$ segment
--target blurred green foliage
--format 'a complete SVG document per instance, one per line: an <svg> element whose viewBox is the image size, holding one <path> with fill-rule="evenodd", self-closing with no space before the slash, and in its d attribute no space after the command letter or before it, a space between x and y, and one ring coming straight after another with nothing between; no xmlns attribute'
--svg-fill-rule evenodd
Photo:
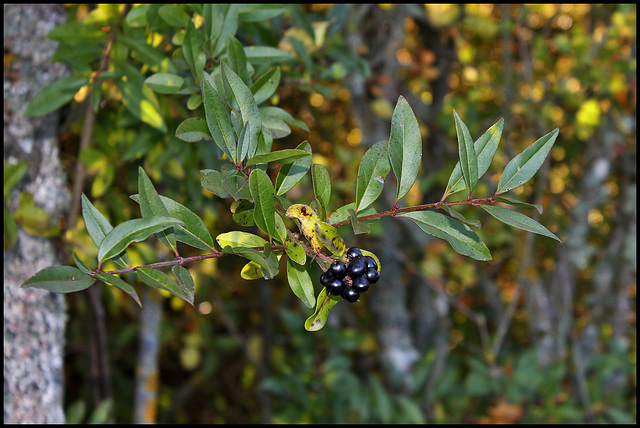
<svg viewBox="0 0 640 428"><path fill-rule="evenodd" d="M585 421L583 404L575 389L572 361L568 358L542 366L530 341L525 312L518 308L507 344L494 362L479 353L477 326L458 311L451 309L450 354L436 381L428 383L435 361L434 349L427 347L414 367L413 383L407 390L385 376L370 303L354 306L319 332L310 334L301 327L309 312L290 291L283 274L270 281L240 279L243 260L227 257L194 264L192 271L196 285L195 308L176 298L165 299L161 333L159 422L199 423L206 422L360 423L481 422L571 423ZM510 139L493 165L502 165L549 129L560 127L560 136L551 153L547 188L540 200L549 230L562 237L572 219L566 214L575 206L585 164L585 147L605 126L616 127L625 138L608 145L621 154L635 157L635 5L427 5L424 14L443 35L454 40L457 59L447 80L450 90L437 117L437 128L448 133L451 154L457 150L453 108L464 118L474 138L503 115ZM62 158L73 180L73 164L79 160L88 168L91 201L114 225L134 217L139 207L127 196L137 193L138 166L142 166L161 193L200 213L213 237L236 228L226 203L201 190L199 170L220 167L213 144L184 144L172 131L200 105L196 97L185 103L172 96L151 92L131 94L108 79L121 72L131 80L143 80L152 73L171 72L166 56L171 42L159 30L174 26L173 41L185 38L184 19L189 6L157 5L148 49L135 44L148 15L135 6L127 17L131 37L115 45L110 59L119 71L109 69L100 84L101 97L81 90L67 114L74 119L84 102L100 103L92 149L76 153L84 122L70 119L62 135ZM367 63L344 47L349 17L345 6L293 5L284 16L249 19L240 24L236 37L289 51L298 62L283 71L282 85L270 102L291 111L309 127L309 133L298 130L274 143L281 148L296 148L305 138L313 145L314 163L325 165L332 179L332 207L352 202L358 165L370 142L363 142L343 79L349 73L370 74ZM611 326L601 325L597 351L586 360L587 389L599 422L627 423L636 421L635 326L626 349L609 340ZM115 421L130 421L133 403L138 306L114 287L104 287ZM420 271L429 279L447 278L443 288L479 313L488 308L477 286L483 265L469 263L440 241L413 251ZM86 301L76 294L68 296L69 316L65 381L70 420L82 421L90 392ZM427 105L431 103L439 71L436 54L420 45L416 23L406 18L404 41L395 54L403 75L381 77L402 81ZM514 231L484 216L483 235L496 260L505 260L494 279L505 301L514 292L517 263L513 249ZM77 22L93 22L108 28L117 22L123 5L68 5L69 27L55 38L81 37L97 44L104 41L105 31L81 34ZM607 203L589 213L589 239L592 255L602 244L623 201L619 195L622 177L612 173L607 179ZM408 204L437 201L458 158L451 156L448 165L432 165L425 155L424 178L408 193ZM81 71L95 70L103 50L96 48L53 58ZM542 238L536 242L535 276L542 277L555 265L554 241ZM81 219L65 237L82 259L97 255ZM130 252L132 264L151 263L167 255L165 247L144 242ZM308 178L287 194L290 200L313 200L313 185ZM590 307L578 289L574 309L583 325L589 321ZM380 99L372 103L371 109L387 121L393 108ZM588 262L577 273L589 287L594 279ZM148 110L133 109L126 97L147 99ZM536 182L520 187L516 193L532 199ZM379 223L373 225L370 240L384 233ZM107 420L102 406L93 412L95 420ZM634 303L632 316L635 321L635 282L628 287ZM492 184L481 180L478 193ZM500 172L490 168L494 184ZM429 130L422 128L424 141L429 141ZM393 6L380 6L381 13L388 13Z"/></svg>

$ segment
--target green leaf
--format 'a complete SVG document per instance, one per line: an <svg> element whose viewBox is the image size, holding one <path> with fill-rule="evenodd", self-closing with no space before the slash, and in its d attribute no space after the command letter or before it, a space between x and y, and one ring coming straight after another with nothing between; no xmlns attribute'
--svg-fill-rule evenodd
<svg viewBox="0 0 640 428"><path fill-rule="evenodd" d="M168 94L174 94L178 93L184 82L183 78L177 75L169 73L155 73L147 78L145 82L152 90L159 93Z"/></svg>
<svg viewBox="0 0 640 428"><path fill-rule="evenodd" d="M286 249L285 249L286 253L292 261L300 265L304 265L306 262L306 255L305 251L303 247L300 243L287 240L285 241Z"/></svg>
<svg viewBox="0 0 640 428"><path fill-rule="evenodd" d="M166 4L158 9L158 15L166 22L173 27L182 28L186 26L190 19L187 13L181 8L175 5L171 4Z"/></svg>
<svg viewBox="0 0 640 428"><path fill-rule="evenodd" d="M308 308L314 308L315 302L314 287L310 276L305 267L297 264L289 258L287 261L287 279L290 287L293 292Z"/></svg>
<svg viewBox="0 0 640 428"><path fill-rule="evenodd" d="M223 253L239 255L252 261L259 265L265 279L271 279L277 275L279 269L278 260L275 253L271 252L268 256L263 252L249 248L241 247L232 247L228 246L223 248Z"/></svg>
<svg viewBox="0 0 640 428"><path fill-rule="evenodd" d="M319 294L316 303L316 308L314 312L305 322L305 329L308 331L317 331L323 328L326 323L328 316L330 310L341 300L341 296L334 296L327 293L324 287Z"/></svg>
<svg viewBox="0 0 640 428"><path fill-rule="evenodd" d="M143 168L139 166L138 184L139 194L139 198L138 202L140 207L141 214L143 218L149 218L155 216L160 216L169 217L168 211L162 202L157 192ZM156 234L159 240L176 254L178 254L177 251L175 235L173 228L168 228Z"/></svg>
<svg viewBox="0 0 640 428"><path fill-rule="evenodd" d="M280 170L276 179L276 183L277 195L283 195L297 184L308 171L311 165L312 159L310 155L299 159L290 164L283 165ZM312 150L310 145L305 139L297 148L297 150L301 150L311 154Z"/></svg>
<svg viewBox="0 0 640 428"><path fill-rule="evenodd" d="M227 44L227 59L229 66L240 78L244 83L248 82L249 74L247 68L247 62L243 47L236 37L230 34Z"/></svg>
<svg viewBox="0 0 640 428"><path fill-rule="evenodd" d="M235 201L234 204L239 204L232 210L233 214L232 218L238 225L246 227L250 227L255 225L255 222L253 218L253 212L254 204L247 200Z"/></svg>
<svg viewBox="0 0 640 428"><path fill-rule="evenodd" d="M482 205L482 208L498 220L508 225L524 230L552 238L562 242L558 237L537 221L523 214L510 209L496 206Z"/></svg>
<svg viewBox="0 0 640 428"><path fill-rule="evenodd" d="M211 41L214 55L217 56L223 51L227 44L228 38L236 33L238 26L238 17L239 5L231 4L218 4L214 5L203 5L203 13L205 20L205 29L209 40Z"/></svg>
<svg viewBox="0 0 640 428"><path fill-rule="evenodd" d="M42 269L20 286L23 288L36 288L45 289L57 293L69 293L83 290L91 286L95 281L95 279L76 268L68 266L55 266Z"/></svg>
<svg viewBox="0 0 640 428"><path fill-rule="evenodd" d="M328 206L331 194L331 185L330 176L326 168L320 164L313 164L311 168L311 174L314 193L317 200L320 206L319 214L320 218L325 219Z"/></svg>
<svg viewBox="0 0 640 428"><path fill-rule="evenodd" d="M511 160L505 168L499 182L496 195L504 193L520 186L533 177L543 163L552 146L555 142L559 132L557 128L539 139Z"/></svg>
<svg viewBox="0 0 640 428"><path fill-rule="evenodd" d="M66 45L73 45L83 43L101 43L106 41L107 37L107 33L96 26L83 24L84 23L70 22L55 26L47 35L47 39L53 40Z"/></svg>
<svg viewBox="0 0 640 428"><path fill-rule="evenodd" d="M117 88L122 96L122 101L127 110L143 122L165 133L167 132L166 125L160 112L159 102L151 89L144 84L144 79L140 72L134 67L129 64L118 62L117 65L125 74L127 79L117 80L115 82Z"/></svg>
<svg viewBox="0 0 640 428"><path fill-rule="evenodd" d="M154 217L130 220L120 224L107 233L100 245L98 249L98 261L101 263L120 254L132 243L146 240L151 235L157 233L171 227L185 224L181 221L173 218L167 217L154 216Z"/></svg>
<svg viewBox="0 0 640 428"><path fill-rule="evenodd" d="M470 226L475 227L479 229L481 228L481 222L477 220L469 220L464 217L461 213L455 210L449 206L443 204L438 207L446 212L452 217Z"/></svg>
<svg viewBox="0 0 640 428"><path fill-rule="evenodd" d="M250 173L249 182L250 192L255 204L254 211L254 220L257 226L266 233L272 239L275 235L275 211L274 188L270 178L265 172L259 169L255 169Z"/></svg>
<svg viewBox="0 0 640 428"><path fill-rule="evenodd" d="M354 234L361 234L370 233L371 229L370 222L364 221L359 220L357 215L353 209L349 209L348 212L350 216L352 228L353 228Z"/></svg>
<svg viewBox="0 0 640 428"><path fill-rule="evenodd" d="M201 186L206 190L224 199L230 197L230 195L224 187L223 182L224 177L222 173L213 170L203 175L201 182Z"/></svg>
<svg viewBox="0 0 640 428"><path fill-rule="evenodd" d="M81 195L82 213L86 228L89 235L96 246L99 248L105 236L113 230L113 227L102 213L94 207L87 197L83 194ZM128 265L128 259L126 254L122 254L122 255L113 259L118 264L123 267Z"/></svg>
<svg viewBox="0 0 640 428"><path fill-rule="evenodd" d="M329 223L333 225L340 222L350 219L351 217L350 211L355 211L355 202L344 205L339 208L332 213L327 221ZM362 217L378 213L371 205L365 209L359 212L358 216Z"/></svg>
<svg viewBox="0 0 640 428"><path fill-rule="evenodd" d="M116 287L120 289L133 298L140 307L142 307L142 304L135 289L130 285L117 276L115 275L102 272L95 273L97 278L106 283Z"/></svg>
<svg viewBox="0 0 640 428"><path fill-rule="evenodd" d="M454 116L459 145L459 155L461 168L463 177L470 194L474 190L478 180L478 161L474 144L468 129L455 110L454 111Z"/></svg>
<svg viewBox="0 0 640 428"><path fill-rule="evenodd" d="M240 247L262 247L269 243L259 236L247 232L239 231L233 231L217 235L216 240L222 249L223 248L228 246L233 248Z"/></svg>
<svg viewBox="0 0 640 428"><path fill-rule="evenodd" d="M459 221L436 212L426 211L402 213L399 217L407 218L413 221L425 232L439 238L447 240L456 252L482 261L491 260L490 252L484 243L470 227Z"/></svg>
<svg viewBox="0 0 640 428"><path fill-rule="evenodd" d="M86 264L79 259L79 258L74 251L73 253L73 257L76 264L80 270L86 274L90 275L92 271Z"/></svg>
<svg viewBox="0 0 640 428"><path fill-rule="evenodd" d="M145 39L138 39L121 35L118 39L128 46L135 54L136 59L141 63L151 66L158 66L165 58L164 54L154 48L146 43Z"/></svg>
<svg viewBox="0 0 640 428"><path fill-rule="evenodd" d="M27 172L29 165L27 161L21 160L14 164L10 164L5 161L4 168L4 198L6 199L10 194L14 187L20 182Z"/></svg>
<svg viewBox="0 0 640 428"><path fill-rule="evenodd" d="M245 164L246 166L263 163L276 162L284 164L290 164L302 158L309 157L311 156L311 153L307 151L298 149L284 149L282 150L276 151L265 154L255 156L248 160Z"/></svg>
<svg viewBox="0 0 640 428"><path fill-rule="evenodd" d="M197 30L192 20L188 20L187 27L183 42L182 50L184 58L196 82L201 81L201 75L205 74L207 73L202 73L205 63L201 59L201 55L206 59L204 52L202 52L202 44Z"/></svg>
<svg viewBox="0 0 640 428"><path fill-rule="evenodd" d="M167 211L169 216L184 222L184 226L179 225L175 227L176 240L196 248L204 250L215 250L213 240L207 228L201 218L183 205L165 196L159 195L160 199ZM129 197L136 202L139 202L139 194L134 194Z"/></svg>
<svg viewBox="0 0 640 428"><path fill-rule="evenodd" d="M248 47L244 47L245 54L247 61L253 64L260 65L264 64L281 63L293 60L294 58L292 54L286 51L267 46L250 46Z"/></svg>
<svg viewBox="0 0 640 428"><path fill-rule="evenodd" d="M187 142L196 142L202 140L213 141L206 121L198 117L193 117L185 120L177 127L175 136L180 139Z"/></svg>
<svg viewBox="0 0 640 428"><path fill-rule="evenodd" d="M188 302L193 306L194 302L195 285L192 277L189 270L179 265L174 265L172 268L172 272L176 278L178 286L181 288L182 292L186 295L187 299L184 299Z"/></svg>
<svg viewBox="0 0 640 428"><path fill-rule="evenodd" d="M241 22L261 22L280 15L286 11L282 6L273 4L246 4L241 6L238 17Z"/></svg>
<svg viewBox="0 0 640 428"><path fill-rule="evenodd" d="M542 205L538 204L533 204L527 203L510 198L509 198L501 196L500 197L496 197L495 200L496 201L511 205L524 208L532 208L536 209L541 215L543 213L543 209Z"/></svg>
<svg viewBox="0 0 640 428"><path fill-rule="evenodd" d="M250 199L252 198L250 190L249 181L245 175L240 171L234 169L227 172L222 179L222 186L235 200L244 199Z"/></svg>
<svg viewBox="0 0 640 428"><path fill-rule="evenodd" d="M281 71L279 67L277 67L266 72L252 84L250 88L255 100L258 105L267 100L274 95L280 82L281 75Z"/></svg>
<svg viewBox="0 0 640 428"><path fill-rule="evenodd" d="M179 298L188 302L193 306L193 299L189 300L189 297L183 289L173 279L163 272L145 267L139 267L136 272L140 280L147 285L159 289L165 290Z"/></svg>
<svg viewBox="0 0 640 428"><path fill-rule="evenodd" d="M235 103L240 111L242 119L242 125L248 125L251 138L250 148L247 155L251 157L255 154L258 142L258 138L262 125L262 120L260 111L249 88L235 72L227 65L223 62L221 66L223 84L226 96L233 108L236 108Z"/></svg>
<svg viewBox="0 0 640 428"><path fill-rule="evenodd" d="M346 252L346 245L344 239L339 234L336 228L325 222L320 221L315 224L315 230L318 237L327 249L336 257L340 257Z"/></svg>
<svg viewBox="0 0 640 428"><path fill-rule="evenodd" d="M389 141L389 158L391 166L397 179L396 202L407 194L413 185L417 177L421 163L422 153L422 141L419 124L411 108L404 97L400 96L393 113L391 124L391 131Z"/></svg>
<svg viewBox="0 0 640 428"><path fill-rule="evenodd" d="M84 77L72 76L68 76L57 80L48 85L38 92L35 96L29 103L23 113L23 117L41 116L54 111L61 107L71 100L76 94L80 88L89 83L89 79Z"/></svg>
<svg viewBox="0 0 640 428"><path fill-rule="evenodd" d="M383 141L375 144L366 152L361 161L358 171L356 186L356 212L363 210L373 203L379 196L383 189L385 179L391 168L388 158L388 141Z"/></svg>
<svg viewBox="0 0 640 428"><path fill-rule="evenodd" d="M501 119L491 127L474 143L474 147L478 160L478 180L484 175L490 166L497 148L502 134L505 119ZM466 185L462 173L460 162L458 162L455 167L450 178L444 195L443 200L449 195L465 189Z"/></svg>
<svg viewBox="0 0 640 428"><path fill-rule="evenodd" d="M215 88L215 84L211 78L207 73L202 73L202 93L207 125L211 135L216 144L226 155L232 162L238 163L234 133L229 116L221 98Z"/></svg>
<svg viewBox="0 0 640 428"><path fill-rule="evenodd" d="M295 119L290 113L283 109L279 107L271 106L259 107L261 115L265 118L273 118L278 119L286 123L297 127L309 132L309 128L307 126L303 121Z"/></svg>

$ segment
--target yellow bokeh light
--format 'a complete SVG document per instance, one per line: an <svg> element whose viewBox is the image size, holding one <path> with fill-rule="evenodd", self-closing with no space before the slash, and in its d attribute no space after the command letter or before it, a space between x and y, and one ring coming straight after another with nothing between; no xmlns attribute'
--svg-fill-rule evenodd
<svg viewBox="0 0 640 428"><path fill-rule="evenodd" d="M398 49L396 53L396 57L398 61L401 65L407 66L411 64L412 62L412 55L404 48L400 48L402 49Z"/></svg>
<svg viewBox="0 0 640 428"><path fill-rule="evenodd" d="M603 222L604 218L601 211L597 209L593 209L589 211L588 216L588 221L591 226L595 228L600 226Z"/></svg>
<svg viewBox="0 0 640 428"><path fill-rule="evenodd" d="M470 83L475 83L478 79L478 73L477 69L471 66L466 66L463 71L463 75L465 80Z"/></svg>
<svg viewBox="0 0 640 428"><path fill-rule="evenodd" d="M325 101L325 99L322 95L318 93L315 93L311 95L310 100L311 105L317 108L322 106Z"/></svg>
<svg viewBox="0 0 640 428"><path fill-rule="evenodd" d="M348 145L354 147L359 145L362 139L362 132L359 128L354 128L348 133L347 137L347 141Z"/></svg>

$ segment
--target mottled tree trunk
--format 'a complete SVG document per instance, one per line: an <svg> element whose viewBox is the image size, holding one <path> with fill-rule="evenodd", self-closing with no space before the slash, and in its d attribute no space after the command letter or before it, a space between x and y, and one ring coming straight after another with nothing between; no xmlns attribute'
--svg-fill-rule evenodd
<svg viewBox="0 0 640 428"><path fill-rule="evenodd" d="M64 296L43 290L18 288L21 284L39 270L49 266L64 264L52 240L30 235L18 227L17 244L4 254L4 423L64 423L63 400L63 348L66 317ZM65 74L67 68L61 64L51 64L49 60L56 49L56 43L44 39L47 33L66 19L62 5L5 5L5 60L4 161L12 164L20 160L27 160L29 167L27 174L12 192L9 213L16 210L19 193L26 192L33 194L35 203L50 213L54 223L64 211L69 201L66 182L59 159L57 137L57 114L34 118L22 118L22 113L27 104L40 89Z"/></svg>

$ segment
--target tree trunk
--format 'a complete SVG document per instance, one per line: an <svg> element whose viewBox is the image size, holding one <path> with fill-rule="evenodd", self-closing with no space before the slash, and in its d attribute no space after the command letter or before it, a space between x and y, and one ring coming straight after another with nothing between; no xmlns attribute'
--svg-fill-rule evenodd
<svg viewBox="0 0 640 428"><path fill-rule="evenodd" d="M63 423L63 348L66 317L64 296L43 290L18 288L21 284L39 270L49 266L64 264L52 240L30 235L19 227L16 245L4 253L4 423ZM57 113L35 118L23 118L22 113L27 104L40 89L65 74L66 67L49 61L56 48L56 43L45 39L47 33L66 19L62 5L5 5L5 68L4 163L13 164L20 160L28 161L29 168L27 174L10 195L12 203L6 207L10 213L16 210L19 193L28 192L33 195L35 204L45 209L56 223L68 204L69 198L66 180L59 160L57 140Z"/></svg>

